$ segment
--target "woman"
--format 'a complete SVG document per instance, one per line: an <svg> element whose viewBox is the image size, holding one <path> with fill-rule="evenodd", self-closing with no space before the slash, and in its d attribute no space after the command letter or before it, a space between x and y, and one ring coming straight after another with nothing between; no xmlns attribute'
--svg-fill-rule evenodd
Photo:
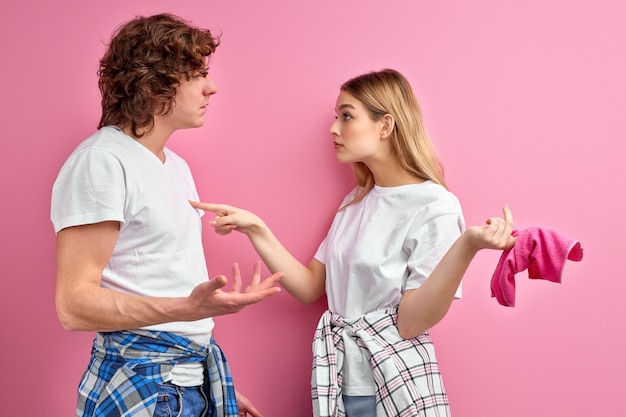
<svg viewBox="0 0 626 417"><path fill-rule="evenodd" d="M330 128L338 161L352 164L358 186L346 196L324 240L308 266L303 265L286 250L259 216L232 206L193 202L194 207L217 213L211 223L221 235L235 230L245 233L270 270L285 272L280 284L301 302L310 304L326 292L329 307L320 320L313 344L314 361L312 382L313 408L316 416L449 416L449 407L428 329L444 318L454 297L459 297L462 277L475 254L482 248L509 249L516 239L511 236L513 221L509 208L503 207L504 218L491 217L486 226L465 228L461 207L456 197L446 189L441 165L424 127L420 109L409 82L398 71L388 69L355 77L341 86L335 109L337 118Z"/></svg>

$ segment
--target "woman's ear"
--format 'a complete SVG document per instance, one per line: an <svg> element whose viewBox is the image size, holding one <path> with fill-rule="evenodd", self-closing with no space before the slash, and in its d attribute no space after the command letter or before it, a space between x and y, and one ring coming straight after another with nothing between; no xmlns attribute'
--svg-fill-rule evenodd
<svg viewBox="0 0 626 417"><path fill-rule="evenodd" d="M390 136L395 126L395 120L392 115L388 114L385 114L381 120L383 121L381 132L381 138L386 139Z"/></svg>

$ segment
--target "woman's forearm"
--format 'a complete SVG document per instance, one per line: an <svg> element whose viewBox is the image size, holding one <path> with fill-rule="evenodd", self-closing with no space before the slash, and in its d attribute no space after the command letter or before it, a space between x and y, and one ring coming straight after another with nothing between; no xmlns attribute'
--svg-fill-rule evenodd
<svg viewBox="0 0 626 417"><path fill-rule="evenodd" d="M428 278L420 287L405 294L401 301L399 309L398 327L400 334L403 338L412 338L420 335L439 322L447 313L454 298L455 294L468 267L479 249L470 244L466 234L463 234L450 248Z"/></svg>
<svg viewBox="0 0 626 417"><path fill-rule="evenodd" d="M325 285L325 270L324 265L314 259L307 267L299 261L284 247L265 223L261 222L247 230L246 233L256 251L272 273L279 272L285 273L280 282L283 287L298 300L306 304L314 302L324 293Z"/></svg>

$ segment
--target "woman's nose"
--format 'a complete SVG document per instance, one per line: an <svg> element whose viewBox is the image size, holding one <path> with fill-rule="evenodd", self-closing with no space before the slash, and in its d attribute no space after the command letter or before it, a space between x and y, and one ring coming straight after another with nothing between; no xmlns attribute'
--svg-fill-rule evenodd
<svg viewBox="0 0 626 417"><path fill-rule="evenodd" d="M339 135L339 130L338 132L337 125L338 121L336 118L335 120L331 125L329 130L331 135L334 137Z"/></svg>

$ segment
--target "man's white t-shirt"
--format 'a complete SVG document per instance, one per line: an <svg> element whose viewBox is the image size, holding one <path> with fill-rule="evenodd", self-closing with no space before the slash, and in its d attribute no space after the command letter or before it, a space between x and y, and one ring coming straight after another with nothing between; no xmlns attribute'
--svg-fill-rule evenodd
<svg viewBox="0 0 626 417"><path fill-rule="evenodd" d="M460 204L456 196L431 180L426 182L395 187L374 187L360 202L348 206L337 213L326 237L315 254L315 258L326 265L326 292L329 308L348 320L357 318L369 312L398 306L404 291L418 288L427 278L449 248L465 229L465 225ZM344 336L345 348L343 375L343 392L348 395L375 395L375 386L369 359L350 337ZM343 200L342 207L351 200L355 190ZM460 298L462 291L460 286L455 297Z"/></svg>
<svg viewBox="0 0 626 417"><path fill-rule="evenodd" d="M166 158L164 163L148 149L115 127L108 126L100 129L78 146L63 165L53 187L51 211L51 218L56 232L68 227L108 221L120 221L119 237L110 260L103 272L101 282L102 287L142 296L165 297L188 296L197 285L209 279L202 242L201 212L191 207L189 200L199 200L193 177L186 162L167 147L164 151ZM209 344L214 323L211 318L190 322L175 322L145 327L144 329L172 332L189 338L204 345Z"/></svg>

